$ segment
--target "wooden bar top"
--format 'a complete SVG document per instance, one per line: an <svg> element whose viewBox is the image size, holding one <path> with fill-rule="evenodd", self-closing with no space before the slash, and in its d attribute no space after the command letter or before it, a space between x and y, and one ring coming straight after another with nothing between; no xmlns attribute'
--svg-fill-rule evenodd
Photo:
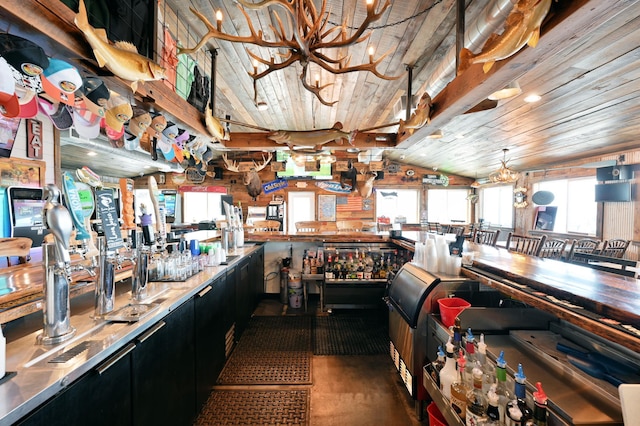
<svg viewBox="0 0 640 426"><path fill-rule="evenodd" d="M265 232L245 233L245 241L254 242L318 242L322 243L327 242L338 243L342 242L349 243L356 242L373 243L386 242L390 241L388 232L372 233L374 232L335 232L337 231L321 232L305 233L289 234L282 232L272 231L274 232Z"/></svg>

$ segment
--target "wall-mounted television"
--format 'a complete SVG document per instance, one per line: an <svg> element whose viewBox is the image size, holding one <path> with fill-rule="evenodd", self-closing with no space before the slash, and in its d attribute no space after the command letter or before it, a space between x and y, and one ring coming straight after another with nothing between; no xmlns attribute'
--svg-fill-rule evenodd
<svg viewBox="0 0 640 426"><path fill-rule="evenodd" d="M164 197L165 209L166 219L167 223L174 223L176 214L177 195L177 191L173 190L163 190L162 194Z"/></svg>
<svg viewBox="0 0 640 426"><path fill-rule="evenodd" d="M621 182L619 183L597 184L595 186L595 202L627 202L632 200L632 185L628 182Z"/></svg>
<svg viewBox="0 0 640 426"><path fill-rule="evenodd" d="M277 151L276 156L276 162L286 162L285 170L276 172L277 178L286 179L307 179L328 180L332 179L331 164L320 164L319 170L315 171L306 171L304 165L300 166L296 165L291 157L290 152L282 151Z"/></svg>

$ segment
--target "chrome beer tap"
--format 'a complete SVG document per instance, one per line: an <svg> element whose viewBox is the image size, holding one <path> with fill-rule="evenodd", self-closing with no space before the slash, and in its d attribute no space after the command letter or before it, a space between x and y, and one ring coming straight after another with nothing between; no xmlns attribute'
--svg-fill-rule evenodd
<svg viewBox="0 0 640 426"><path fill-rule="evenodd" d="M134 265L132 279L132 299L137 302L141 302L147 297L147 286L149 275L149 260L152 252L151 248L143 245L143 232L134 230L131 233L131 239L132 247L134 250Z"/></svg>
<svg viewBox="0 0 640 426"><path fill-rule="evenodd" d="M96 283L95 294L95 302L94 317L99 318L110 312L114 309L115 295L115 274L118 264L116 256L109 254L105 237L98 237L97 244L99 253L98 262L98 279Z"/></svg>
<svg viewBox="0 0 640 426"><path fill-rule="evenodd" d="M46 202L43 208L43 217L46 226L53 236L53 243L43 243L44 295L45 303L43 307L44 325L42 333L37 338L38 342L44 344L55 344L71 338L75 333L75 328L70 325L69 287L72 269L70 264L69 243L73 227L71 217L67 209L61 204L60 199L61 191L53 184L49 184L45 187L44 194Z"/></svg>

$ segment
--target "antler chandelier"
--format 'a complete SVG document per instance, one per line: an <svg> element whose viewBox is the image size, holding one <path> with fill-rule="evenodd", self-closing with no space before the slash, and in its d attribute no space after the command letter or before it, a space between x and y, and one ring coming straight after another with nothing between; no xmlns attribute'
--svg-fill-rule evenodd
<svg viewBox="0 0 640 426"><path fill-rule="evenodd" d="M519 177L519 173L509 168L507 165L506 155L509 150L505 148L503 151L503 160L501 160L501 165L499 169L493 172L489 176L489 180L493 183L513 183L517 181Z"/></svg>
<svg viewBox="0 0 640 426"><path fill-rule="evenodd" d="M302 65L302 71L299 77L305 89L313 93L322 104L331 106L338 101L328 102L321 96L320 92L334 83L320 85L318 75L313 83L308 80L309 67L312 63L333 74L340 74L359 71L368 71L380 78L387 80L397 79L401 76L388 76L378 72L377 67L389 52L374 60L374 47L369 47L369 63L351 66L349 55L333 58L326 54L331 49L339 49L364 42L372 33L364 34L371 23L379 20L390 4L390 0L386 0L384 4L376 14L380 0L366 0L367 15L364 21L351 35L347 35L347 25L345 20L340 26L328 27L330 13L326 11L326 0L322 0L321 11L317 10L313 0L262 0L256 3L251 3L246 0L236 0L241 11L244 15L250 30L251 36L235 36L222 32L222 12L216 11L216 26L212 25L204 15L192 8L189 9L207 26L208 31L194 48L180 48L179 53L192 53L198 50L211 38L254 45L269 48L286 50L282 61L276 63L273 56L268 59L264 59L247 49L247 53L254 60L253 69L249 74L255 81L275 71L283 69L297 62ZM266 40L262 31L256 31L247 13L243 8L256 10L271 5L281 6L286 12L287 21L292 32L289 36L277 11L273 13L278 28L269 25L276 38L275 42ZM259 64L266 65L267 69L258 72Z"/></svg>

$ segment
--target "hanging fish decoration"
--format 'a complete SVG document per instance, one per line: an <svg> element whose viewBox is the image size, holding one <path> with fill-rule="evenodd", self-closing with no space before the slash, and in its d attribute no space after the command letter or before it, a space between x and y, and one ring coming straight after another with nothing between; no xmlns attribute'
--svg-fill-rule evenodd
<svg viewBox="0 0 640 426"><path fill-rule="evenodd" d="M312 147L320 149L323 144L334 141L342 145L344 139L352 146L358 130L348 132L342 131L342 123L336 122L332 128L328 129L301 131L291 131L279 130L269 134L268 138L280 144L285 144L291 147L297 146Z"/></svg>
<svg viewBox="0 0 640 426"><path fill-rule="evenodd" d="M416 109L412 114L408 121L400 120L398 134L399 136L410 135L417 129L422 127L430 122L430 116L432 108L432 100L429 94L426 91L421 97Z"/></svg>

